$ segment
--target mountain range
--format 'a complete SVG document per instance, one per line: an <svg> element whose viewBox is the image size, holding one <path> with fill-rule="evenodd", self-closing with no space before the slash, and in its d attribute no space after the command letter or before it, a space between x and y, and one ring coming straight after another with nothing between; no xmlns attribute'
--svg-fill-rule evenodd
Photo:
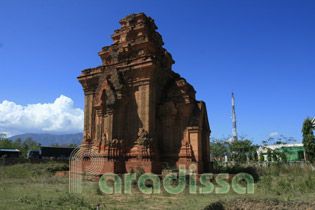
<svg viewBox="0 0 315 210"><path fill-rule="evenodd" d="M16 135L9 138L9 139L13 141L19 138L21 138L22 141L26 140L28 138L33 138L31 139L39 143L43 146L50 146L53 144L58 143L58 145L67 144L65 145L73 144L80 145L83 139L83 133L69 134L63 134L59 135L53 134L42 134L30 133L26 133L24 134Z"/></svg>

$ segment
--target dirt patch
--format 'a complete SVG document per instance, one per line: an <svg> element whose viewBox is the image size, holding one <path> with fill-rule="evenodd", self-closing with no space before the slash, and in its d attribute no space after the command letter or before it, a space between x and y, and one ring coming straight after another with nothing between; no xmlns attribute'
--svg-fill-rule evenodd
<svg viewBox="0 0 315 210"><path fill-rule="evenodd" d="M207 206L204 210L253 210L251 209L260 210L279 210L288 209L301 210L315 210L315 201L297 201L293 202L293 201L286 202L280 201L276 199L263 200L245 199L236 199L234 200L226 200L218 201Z"/></svg>

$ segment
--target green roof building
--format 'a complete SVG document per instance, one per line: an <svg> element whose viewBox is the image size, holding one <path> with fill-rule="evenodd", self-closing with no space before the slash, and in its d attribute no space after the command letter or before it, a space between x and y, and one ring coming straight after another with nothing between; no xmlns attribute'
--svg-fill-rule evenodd
<svg viewBox="0 0 315 210"><path fill-rule="evenodd" d="M307 156L306 156L304 147L303 143L296 143L294 144L285 144L271 145L261 146L258 150L258 155L260 156L261 151L262 153L266 162L267 160L267 152L269 148L272 151L276 151L279 153L277 154L284 152L287 161L290 162L303 161L307 160ZM281 159L279 156L279 155L276 156Z"/></svg>

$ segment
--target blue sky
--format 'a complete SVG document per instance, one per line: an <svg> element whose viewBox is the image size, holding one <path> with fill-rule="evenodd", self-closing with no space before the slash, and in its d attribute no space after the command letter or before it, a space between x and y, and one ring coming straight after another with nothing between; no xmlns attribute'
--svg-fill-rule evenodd
<svg viewBox="0 0 315 210"><path fill-rule="evenodd" d="M173 69L193 85L197 92L197 99L206 101L212 135L217 138L226 137L232 133L231 110L231 91L235 92L238 133L246 136L256 143L268 138L270 133L278 133L301 140L301 129L303 121L307 116L315 117L315 98L314 94L315 62L315 1L299 0L251 0L163 1L116 1L94 0L88 1L34 0L30 1L0 0L0 70L1 76L0 91L0 132L12 134L27 132L49 132L68 133L80 131L84 104L84 97L82 89L76 78L83 69L101 65L101 61L97 54L103 46L112 44L110 37L114 30L120 28L119 20L129 14L143 12L154 18L165 43L164 47L171 53L175 62Z"/></svg>

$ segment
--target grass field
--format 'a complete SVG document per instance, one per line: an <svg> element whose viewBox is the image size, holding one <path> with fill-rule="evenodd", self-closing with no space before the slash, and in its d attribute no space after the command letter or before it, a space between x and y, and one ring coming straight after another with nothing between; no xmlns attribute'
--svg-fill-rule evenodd
<svg viewBox="0 0 315 210"><path fill-rule="evenodd" d="M279 205L285 206L281 209L313 209L313 201L315 197L315 172L307 165L302 166L279 165L275 165L265 168L256 168L255 171L259 177L259 181L255 183L255 193L242 195L234 193L232 189L226 194L189 194L188 188L183 193L176 195L171 195L164 191L156 195L146 195L142 193L136 188L132 189L132 194L128 195L124 194L117 194L107 195L102 193L99 189L97 181L84 180L83 185L83 193L79 194L69 194L69 177L58 177L54 176L55 172L59 170L66 170L68 165L54 162L35 164L27 163L0 167L0 209L89 209L96 209L97 204L100 203L100 209L203 209L207 207L209 209L233 209L233 206L246 204L249 210L253 204L258 206L252 208L258 209L263 208L257 204L265 205ZM213 202L213 206L208 206Z"/></svg>

